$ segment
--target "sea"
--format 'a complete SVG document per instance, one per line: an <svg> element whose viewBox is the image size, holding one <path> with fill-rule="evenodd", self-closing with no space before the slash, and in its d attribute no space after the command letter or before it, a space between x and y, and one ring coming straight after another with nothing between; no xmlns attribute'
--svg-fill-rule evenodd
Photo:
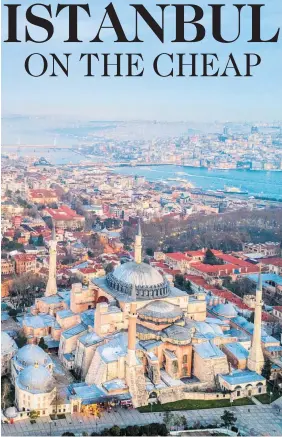
<svg viewBox="0 0 282 437"><path fill-rule="evenodd" d="M241 190L248 191L248 196L260 196L266 198L282 200L282 172L261 171L239 170L211 170L204 168L200 168L176 166L164 165L166 166L155 166L117 167L113 170L120 174L145 176L148 181L164 181L170 183L174 182L168 180L178 178L192 183L195 188L201 188L205 190L222 190L226 186L240 188Z"/></svg>
<svg viewBox="0 0 282 437"><path fill-rule="evenodd" d="M276 171L225 170L187 167L172 165L165 165L153 166L117 167L113 167L112 170L117 173L126 175L143 176L150 181L163 181L171 184L176 183L168 179L184 179L193 184L194 188L201 188L205 190L222 190L226 186L239 188L248 192L248 196L260 196L265 198L282 200L282 172ZM12 148L8 146L2 146L2 154L9 153L15 153L19 156L29 156L44 157L50 162L55 165L74 164L78 164L83 161L89 161L98 162L97 157L86 156L79 153L77 149L55 149L19 146L18 148Z"/></svg>

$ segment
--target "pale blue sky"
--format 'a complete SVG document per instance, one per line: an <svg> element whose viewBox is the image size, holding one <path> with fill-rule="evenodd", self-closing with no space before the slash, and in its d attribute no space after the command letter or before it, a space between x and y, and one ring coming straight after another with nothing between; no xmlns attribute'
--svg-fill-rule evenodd
<svg viewBox="0 0 282 437"><path fill-rule="evenodd" d="M209 121L218 120L242 121L247 120L281 120L282 87L281 78L282 61L281 52L281 43L250 44L246 42L251 36L251 24L249 7L244 9L243 16L243 27L240 40L232 44L221 44L214 41L211 36L211 13L207 3L223 3L215 0L203 1L196 1L205 11L204 23L207 31L206 39L202 43L192 44L183 44L161 43L146 25L140 26L140 33L145 41L141 44L122 44L114 43L115 33L111 31L103 31L105 42L101 44L86 43L74 44L61 43L67 34L67 11L63 11L60 17L53 19L55 34L50 43L40 44L28 43L2 44L2 114L41 115L53 115L71 119L109 120L114 119L140 119ZM254 78L158 78L153 71L152 63L155 56L161 52L200 53L216 52L220 59L219 65L224 66L230 52L242 63L242 53L248 52L258 53L262 58L262 64L254 70ZM105 53L110 52L141 52L144 57L145 75L141 78L83 78L85 68L78 60L81 52ZM33 52L62 54L73 53L70 62L70 76L33 78L28 76L24 69L25 58ZM82 10L80 15L79 34L80 39L92 39L96 34L104 13L104 8L110 1L89 1L93 17L89 18ZM265 0L266 5L263 11L263 38L272 37L282 22L282 0ZM134 10L129 5L133 1L125 0L114 0L113 3L129 38L132 36L132 26L134 22ZM224 26L224 36L232 38L237 29L234 25L236 10L227 2ZM173 8L169 7L166 16L166 40L173 38L174 22ZM151 0L146 0L142 2L155 17L160 17L160 11ZM6 39L6 10L2 7L2 40ZM19 22L19 36L23 35L24 21L22 17ZM30 25L31 34L39 36L40 31ZM28 0L24 0L23 4L28 5L35 2ZM44 3L50 3L55 6L57 2L50 0ZM247 3L258 3L251 0Z"/></svg>

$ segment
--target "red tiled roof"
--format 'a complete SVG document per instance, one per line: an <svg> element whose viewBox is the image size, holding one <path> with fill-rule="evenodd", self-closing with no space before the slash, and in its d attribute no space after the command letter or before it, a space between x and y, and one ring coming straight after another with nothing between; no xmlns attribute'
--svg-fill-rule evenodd
<svg viewBox="0 0 282 437"><path fill-rule="evenodd" d="M260 259L260 263L261 263L269 265L273 265L278 267L282 267L282 258L276 257L277 258L273 257L275 258L270 258Z"/></svg>
<svg viewBox="0 0 282 437"><path fill-rule="evenodd" d="M185 279L190 281L196 284L197 285L202 287L206 289L206 290L210 290L213 289L213 286L207 283L207 282L203 277L194 275L185 275L184 277Z"/></svg>
<svg viewBox="0 0 282 437"><path fill-rule="evenodd" d="M213 289L212 292L213 295L226 299L228 302L232 303L241 309L246 309L250 310L250 308L245 304L241 298L230 291L225 289L226 290L223 290Z"/></svg>
<svg viewBox="0 0 282 437"><path fill-rule="evenodd" d="M180 270L172 269L171 269L167 267L168 268L162 268L162 271L167 274L173 275L174 276L178 274L181 274L181 271Z"/></svg>
<svg viewBox="0 0 282 437"><path fill-rule="evenodd" d="M64 205L57 209L47 208L44 210L55 220L65 220L63 221L77 219L82 220L85 218L84 217L77 214L76 211L72 210L72 209L65 205Z"/></svg>
<svg viewBox="0 0 282 437"><path fill-rule="evenodd" d="M205 252L207 251L204 250L197 250L193 251L189 251L183 252L189 256L193 257L197 256L195 257L201 256L205 256Z"/></svg>
<svg viewBox="0 0 282 437"><path fill-rule="evenodd" d="M42 197L53 198L51 197L57 198L57 195L55 191L46 189L32 189L34 190L30 190L30 194L32 198L44 198Z"/></svg>
<svg viewBox="0 0 282 437"><path fill-rule="evenodd" d="M224 275L233 273L234 270L238 269L238 266L231 264L215 265L211 265L200 263L196 263L192 266L197 270L207 274L211 273L215 273L219 275L220 276L224 276Z"/></svg>
<svg viewBox="0 0 282 437"><path fill-rule="evenodd" d="M191 258L186 256L182 253L180 252L177 252L173 253L167 253L166 256L168 258L170 258L177 261L190 261L193 259Z"/></svg>
<svg viewBox="0 0 282 437"><path fill-rule="evenodd" d="M15 260L18 261L25 262L34 261L36 260L36 256L31 254L16 254L14 257Z"/></svg>
<svg viewBox="0 0 282 437"><path fill-rule="evenodd" d="M278 310L276 311L282 312L282 306L274 306L273 309Z"/></svg>
<svg viewBox="0 0 282 437"><path fill-rule="evenodd" d="M98 271L95 268L91 267L85 267L87 268L82 268L77 270L84 274L95 273Z"/></svg>

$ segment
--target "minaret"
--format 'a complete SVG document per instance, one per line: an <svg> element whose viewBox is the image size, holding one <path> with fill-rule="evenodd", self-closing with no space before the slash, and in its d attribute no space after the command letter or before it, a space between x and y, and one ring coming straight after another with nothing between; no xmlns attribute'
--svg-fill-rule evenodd
<svg viewBox="0 0 282 437"><path fill-rule="evenodd" d="M264 358L261 345L261 329L262 307L262 284L261 271L260 269L256 293L255 315L254 320L254 328L251 346L248 359L248 369L256 372L260 374L262 370L264 363Z"/></svg>
<svg viewBox="0 0 282 437"><path fill-rule="evenodd" d="M56 274L56 268L57 242L56 237L55 228L53 225L52 232L52 238L49 243L49 274L45 294L46 297L53 295L57 293Z"/></svg>
<svg viewBox="0 0 282 437"><path fill-rule="evenodd" d="M134 254L135 262L139 264L142 262L142 237L140 220L139 218L138 227L138 231L135 237L135 252Z"/></svg>
<svg viewBox="0 0 282 437"><path fill-rule="evenodd" d="M130 367L137 365L136 360L136 334L137 316L136 309L137 311L136 298L136 291L135 284L133 284L132 289L132 291L131 295L132 301L130 305L130 309L128 327L128 344L127 365Z"/></svg>

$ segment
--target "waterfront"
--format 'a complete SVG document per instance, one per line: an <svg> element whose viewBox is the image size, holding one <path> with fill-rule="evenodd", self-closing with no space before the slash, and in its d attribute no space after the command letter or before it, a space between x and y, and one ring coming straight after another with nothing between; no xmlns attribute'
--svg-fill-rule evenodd
<svg viewBox="0 0 282 437"><path fill-rule="evenodd" d="M187 167L172 165L146 166L113 167L113 171L119 174L145 176L148 181L156 181L160 180L172 183L169 179L185 179L196 187L199 188L214 190L222 190L226 186L234 186L243 190L247 190L249 196L260 196L270 198L274 198L282 200L282 172L264 171L234 170L209 170L205 168ZM39 158L43 156L50 162L55 165L59 165L78 164L87 161L95 163L99 160L96 156L87 156L77 153L77 149L63 149L27 147L21 146L14 148L5 145L2 149L2 153L15 153L19 156L27 156Z"/></svg>
<svg viewBox="0 0 282 437"><path fill-rule="evenodd" d="M173 178L187 179L187 181L191 182L195 187L200 188L213 190L224 189L224 186L234 186L248 191L248 196L261 196L271 198L282 199L282 172L253 171L243 170L209 170L205 168L197 168L177 166L156 166L146 167L142 166L130 167L118 167L113 170L120 174L144 176L150 181L167 180Z"/></svg>

